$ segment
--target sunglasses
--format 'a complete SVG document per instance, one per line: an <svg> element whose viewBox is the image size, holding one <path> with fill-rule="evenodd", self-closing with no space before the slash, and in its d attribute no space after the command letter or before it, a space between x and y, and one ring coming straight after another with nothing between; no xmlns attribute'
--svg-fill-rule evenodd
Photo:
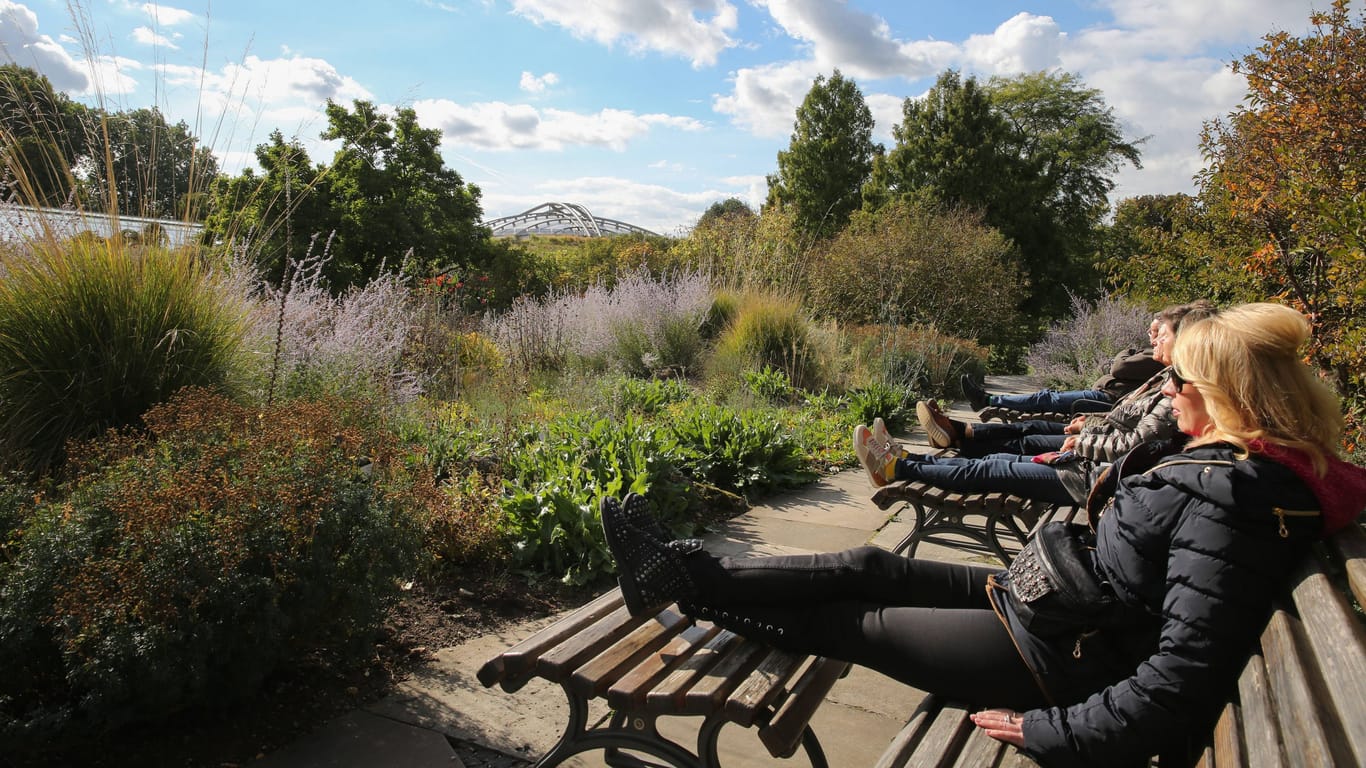
<svg viewBox="0 0 1366 768"><path fill-rule="evenodd" d="M1186 384L1191 383L1189 379L1183 376L1177 368L1173 365L1170 370L1169 375L1169 380L1176 391L1180 393Z"/></svg>

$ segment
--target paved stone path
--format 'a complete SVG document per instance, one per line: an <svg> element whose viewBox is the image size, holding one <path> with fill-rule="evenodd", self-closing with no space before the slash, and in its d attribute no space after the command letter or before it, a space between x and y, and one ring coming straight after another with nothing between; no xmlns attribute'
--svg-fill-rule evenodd
<svg viewBox="0 0 1366 768"><path fill-rule="evenodd" d="M566 705L559 689L538 679L514 694L482 688L474 674L484 661L555 620L551 617L494 633L442 651L387 698L322 730L255 764L267 768L358 768L382 764L410 767L521 768L552 747L566 721ZM777 554L836 550L869 543L891 549L910 531L911 522L880 511L870 502L871 488L861 468L826 476L811 486L774 498L706 535L709 550L722 554ZM812 722L832 766L872 766L923 696L921 692L857 666L832 691ZM799 768L807 764L803 753L788 761L774 761L758 743L753 731L732 726L721 731L721 762L729 768L781 765ZM921 558L994 563L980 553L925 542L916 554ZM661 731L683 743L695 743L697 718L677 718L661 724ZM1036 389L1024 377L990 377L992 392L1021 392ZM929 451L919 428L900 437L914 451ZM578 755L564 764L581 768L604 765L599 755ZM970 421L975 415L959 402L949 415ZM448 751L433 750L431 734L443 735ZM383 763L367 762L377 749L386 756ZM368 727L381 745L366 744ZM592 716L606 716L605 708Z"/></svg>

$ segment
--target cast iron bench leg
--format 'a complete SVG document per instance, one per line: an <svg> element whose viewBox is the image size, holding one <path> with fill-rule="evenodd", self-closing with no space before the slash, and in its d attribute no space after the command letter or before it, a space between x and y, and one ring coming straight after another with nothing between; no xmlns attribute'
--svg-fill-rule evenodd
<svg viewBox="0 0 1366 768"><path fill-rule="evenodd" d="M614 711L608 727L588 729L588 699L571 691L568 686L562 684L569 704L569 719L562 737L553 748L536 763L534 768L548 768L559 765L571 756L584 752L602 750L609 764L632 766L644 765L638 760L619 752L624 749L641 752L664 761L676 768L701 768L698 758L680 745L662 737L655 728L654 719L640 716L628 724L626 713Z"/></svg>

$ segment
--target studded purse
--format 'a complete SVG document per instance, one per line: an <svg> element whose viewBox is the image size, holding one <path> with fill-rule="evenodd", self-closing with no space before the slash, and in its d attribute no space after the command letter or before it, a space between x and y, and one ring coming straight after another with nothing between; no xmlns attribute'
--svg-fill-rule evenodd
<svg viewBox="0 0 1366 768"><path fill-rule="evenodd" d="M1012 562L1009 568L1008 592L1017 616L1029 631L1040 636L1050 636L1069 632L1099 628L1113 622L1120 605L1109 584L1098 575L1094 560L1095 538L1087 526L1052 521L1041 527Z"/></svg>

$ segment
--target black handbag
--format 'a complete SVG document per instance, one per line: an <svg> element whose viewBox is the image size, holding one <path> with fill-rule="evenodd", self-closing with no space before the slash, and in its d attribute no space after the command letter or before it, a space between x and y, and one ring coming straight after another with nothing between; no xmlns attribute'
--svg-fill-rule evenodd
<svg viewBox="0 0 1366 768"><path fill-rule="evenodd" d="M1027 630L1040 637L1099 628L1112 623L1120 605L1109 584L1099 577L1094 560L1095 538L1089 527L1061 522L1050 522L1041 527L1010 564L1008 592L1018 617Z"/></svg>

